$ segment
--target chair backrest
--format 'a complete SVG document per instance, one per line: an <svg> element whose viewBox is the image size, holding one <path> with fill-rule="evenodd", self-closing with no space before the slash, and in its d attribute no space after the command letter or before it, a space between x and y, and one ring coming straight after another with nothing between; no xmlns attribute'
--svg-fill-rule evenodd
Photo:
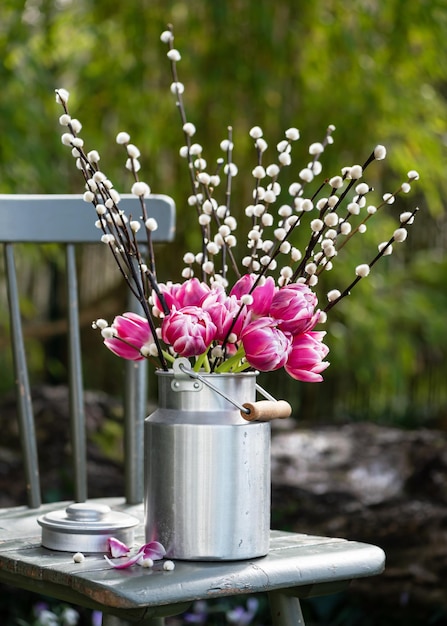
<svg viewBox="0 0 447 626"><path fill-rule="evenodd" d="M65 247L68 309L68 339L69 403L74 484L75 488L74 499L81 502L87 499L87 472L85 416L79 319L78 288L76 271L75 244L100 242L100 231L94 226L95 218L94 208L85 203L81 195L0 195L0 243L4 243L5 268L10 318L11 338L16 384L19 427L27 486L28 505L34 509L41 505L41 494L35 426L19 301L19 290L14 253L14 243L30 242L38 244L49 243L59 243ZM129 504L142 502L143 486L143 425L147 400L147 369L145 361L133 362L128 361L126 367L124 421L125 495ZM175 207L171 198L163 195L154 195L146 200L148 215L157 219L158 229L153 232L153 242L173 240L175 225ZM140 207L138 197L123 195L120 204L127 214L139 215Z"/></svg>

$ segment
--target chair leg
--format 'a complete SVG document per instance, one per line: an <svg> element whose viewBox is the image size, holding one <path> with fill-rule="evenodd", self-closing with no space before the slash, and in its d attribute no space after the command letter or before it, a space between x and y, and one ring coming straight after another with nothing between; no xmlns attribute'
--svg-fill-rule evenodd
<svg viewBox="0 0 447 626"><path fill-rule="evenodd" d="M286 594L279 591L272 591L268 593L273 626L305 626L305 624L301 609L300 603L298 598Z"/></svg>
<svg viewBox="0 0 447 626"><path fill-rule="evenodd" d="M115 616L109 615L103 613L102 620L102 626L131 626L129 622L127 620L123 620L123 619Z"/></svg>

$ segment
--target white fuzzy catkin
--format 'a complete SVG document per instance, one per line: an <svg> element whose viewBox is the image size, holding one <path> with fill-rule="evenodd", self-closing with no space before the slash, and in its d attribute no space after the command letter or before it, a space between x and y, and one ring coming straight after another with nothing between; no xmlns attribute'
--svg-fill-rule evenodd
<svg viewBox="0 0 447 626"><path fill-rule="evenodd" d="M262 137L263 133L262 129L258 126L255 126L250 129L249 134L253 139L257 139L261 137Z"/></svg>
<svg viewBox="0 0 447 626"><path fill-rule="evenodd" d="M147 184L147 183L140 181L133 183L131 190L132 194L139 197L145 197L149 196L150 192L150 188Z"/></svg>
<svg viewBox="0 0 447 626"><path fill-rule="evenodd" d="M127 132L121 131L123 132L119 132L116 137L116 143L119 144L127 144L130 140L130 136Z"/></svg>
<svg viewBox="0 0 447 626"><path fill-rule="evenodd" d="M181 60L181 56L178 50L174 48L171 48L167 53L167 55L168 59L174 62L178 62Z"/></svg>
<svg viewBox="0 0 447 626"><path fill-rule="evenodd" d="M252 172L253 177L259 180L265 177L266 176L266 172L264 168L260 165L259 165L255 167Z"/></svg>
<svg viewBox="0 0 447 626"><path fill-rule="evenodd" d="M334 176L329 180L329 184L332 188L337 189L341 188L343 185L343 178L340 176Z"/></svg>
<svg viewBox="0 0 447 626"><path fill-rule="evenodd" d="M341 292L339 290L335 289L332 290L327 293L327 298L329 302L332 302L336 300L341 296Z"/></svg>
<svg viewBox="0 0 447 626"><path fill-rule="evenodd" d="M71 133L63 133L61 137L61 140L63 144L67 146L71 146L74 139L74 135Z"/></svg>
<svg viewBox="0 0 447 626"><path fill-rule="evenodd" d="M408 234L406 229L404 228L399 228L394 231L394 232L393 236L395 241L400 243L406 240Z"/></svg>
<svg viewBox="0 0 447 626"><path fill-rule="evenodd" d="M386 148L382 145L377 145L374 150L374 155L375 159L379 160L383 160L386 156Z"/></svg>
<svg viewBox="0 0 447 626"><path fill-rule="evenodd" d="M288 153L284 152L283 152L278 156L278 160L282 166L289 166L291 163L291 157Z"/></svg>
<svg viewBox="0 0 447 626"><path fill-rule="evenodd" d="M162 32L160 36L160 40L164 43L168 43L174 39L172 32L168 30L166 30Z"/></svg>
<svg viewBox="0 0 447 626"><path fill-rule="evenodd" d="M64 126L68 126L71 121L71 116L67 114L64 114L59 117L59 121L60 125Z"/></svg>
<svg viewBox="0 0 447 626"><path fill-rule="evenodd" d="M147 230L152 232L156 230L157 230L158 226L156 219L152 218L148 218L145 222L145 226L147 229Z"/></svg>
<svg viewBox="0 0 447 626"><path fill-rule="evenodd" d="M323 228L324 224L322 220L318 218L313 220L312 220L310 224L311 230L314 232L320 232Z"/></svg>
<svg viewBox="0 0 447 626"><path fill-rule="evenodd" d="M392 254L393 250L391 243L389 246L388 242L383 242L379 244L378 247L379 252L383 252L383 256L386 256Z"/></svg>
<svg viewBox="0 0 447 626"><path fill-rule="evenodd" d="M183 262L186 264L190 264L194 263L195 259L195 257L193 253L191 252L186 252L183 258Z"/></svg>
<svg viewBox="0 0 447 626"><path fill-rule="evenodd" d="M102 318L99 318L92 323L92 327L95 328L102 330L104 328L108 327L108 321Z"/></svg>
<svg viewBox="0 0 447 626"><path fill-rule="evenodd" d="M367 276L370 272L370 268L368 264L359 264L355 269L355 271L356 275L361 277L362 278Z"/></svg>
<svg viewBox="0 0 447 626"><path fill-rule="evenodd" d="M195 134L196 130L196 128L194 124L190 122L186 122L183 126L183 130L187 136L191 137Z"/></svg>
<svg viewBox="0 0 447 626"><path fill-rule="evenodd" d="M363 173L363 171L362 166L358 165L355 165L350 168L350 175L352 179L360 179Z"/></svg>
<svg viewBox="0 0 447 626"><path fill-rule="evenodd" d="M314 176L313 171L309 168L303 168L299 173L299 178L306 182L310 182L313 180Z"/></svg>
<svg viewBox="0 0 447 626"><path fill-rule="evenodd" d="M297 128L291 127L285 131L285 135L288 140L294 141L298 140L300 136L299 130Z"/></svg>
<svg viewBox="0 0 447 626"><path fill-rule="evenodd" d="M69 98L69 93L66 89L62 88L60 88L56 90L56 101L61 104L65 103L66 104L68 102Z"/></svg>
<svg viewBox="0 0 447 626"><path fill-rule="evenodd" d="M183 83L179 82L173 82L170 87L171 93L175 95L180 95L184 93L184 87Z"/></svg>
<svg viewBox="0 0 447 626"><path fill-rule="evenodd" d="M404 213L400 214L400 222L403 224L409 225L413 224L414 220L414 217L411 212L402 212Z"/></svg>
<svg viewBox="0 0 447 626"><path fill-rule="evenodd" d="M338 215L334 212L330 212L332 213L328 213L324 218L324 221L325 225L329 227L333 227L337 225L338 223Z"/></svg>
<svg viewBox="0 0 447 626"><path fill-rule="evenodd" d="M309 154L313 155L317 155L321 154L324 150L324 145L318 142L314 142L316 143L312 143L309 147Z"/></svg>

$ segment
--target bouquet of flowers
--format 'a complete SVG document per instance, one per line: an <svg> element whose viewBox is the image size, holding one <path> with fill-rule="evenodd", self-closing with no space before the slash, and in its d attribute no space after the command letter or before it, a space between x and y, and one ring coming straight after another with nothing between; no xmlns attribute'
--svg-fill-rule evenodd
<svg viewBox="0 0 447 626"><path fill-rule="evenodd" d="M365 179L365 172L371 164L386 157L386 147L377 145L364 163L343 167L337 175L322 179L321 155L333 141L334 126L328 126L323 140L310 144L308 161L285 193L281 186L281 171L292 165L292 147L301 137L298 128L289 128L277 145L275 158L268 157L268 146L260 127L254 126L249 132L254 145L256 162L251 173L253 193L243 215L245 234L238 233L239 225L232 211L232 181L239 171L233 157L234 142L231 127L220 145L223 156L212 166L206 162L202 146L194 141L196 128L187 118L184 100L184 86L178 79L179 51L175 48L173 31L171 26L160 37L168 48L167 54L172 74L171 91L181 118L184 140L179 155L186 160L191 186L188 204L196 215L202 238L201 251L185 253L181 282L159 283L151 236L158 223L147 214L145 200L150 194L150 186L140 179L140 153L126 132L118 133L116 140L126 151L126 166L133 178L131 192L140 200L141 214L138 218L126 214L120 208L120 195L99 165L100 156L96 150L87 151L80 135L81 123L69 114L67 90L56 89L56 98L64 110L58 121L65 127L61 142L70 148L85 181L84 199L95 206L98 228L127 284L142 306L143 315L127 312L117 316L110 326L103 318L92 324L100 330L106 347L124 359L155 359L158 367L167 370L177 356L189 358L193 369L214 373L239 372L249 369L268 371L284 368L289 375L301 381L319 382L328 364L324 330L318 329L326 320L328 311L349 294L379 260L392 252L394 243L403 242L418 209L400 214L400 223L386 241L381 242L371 259L357 266L351 282L342 289L332 289L326 294L327 302L319 305L316 292L321 274L332 269L339 253L355 235L361 236L373 216L395 202L399 193L408 193L418 174L414 169L396 191L384 194L379 202L371 203L370 195L373 190ZM299 248L296 235L304 229L308 231L307 244ZM138 245L136 234L141 228L146 230L147 241L144 247ZM245 250L241 254L238 244L242 237Z"/></svg>

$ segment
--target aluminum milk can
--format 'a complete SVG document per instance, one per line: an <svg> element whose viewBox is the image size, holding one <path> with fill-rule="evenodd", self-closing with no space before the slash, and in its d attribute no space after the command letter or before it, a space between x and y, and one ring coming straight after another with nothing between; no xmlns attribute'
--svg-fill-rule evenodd
<svg viewBox="0 0 447 626"><path fill-rule="evenodd" d="M159 408L145 420L145 523L146 541L156 540L162 543L170 558L192 560L224 560L249 559L265 555L269 550L271 476L270 471L270 424L266 422L246 421L234 405L214 389L241 403L254 401L256 394L256 373L218 374L200 374L200 381L176 369L177 371L157 372L159 385ZM204 381L208 381L215 389L209 387Z"/></svg>

